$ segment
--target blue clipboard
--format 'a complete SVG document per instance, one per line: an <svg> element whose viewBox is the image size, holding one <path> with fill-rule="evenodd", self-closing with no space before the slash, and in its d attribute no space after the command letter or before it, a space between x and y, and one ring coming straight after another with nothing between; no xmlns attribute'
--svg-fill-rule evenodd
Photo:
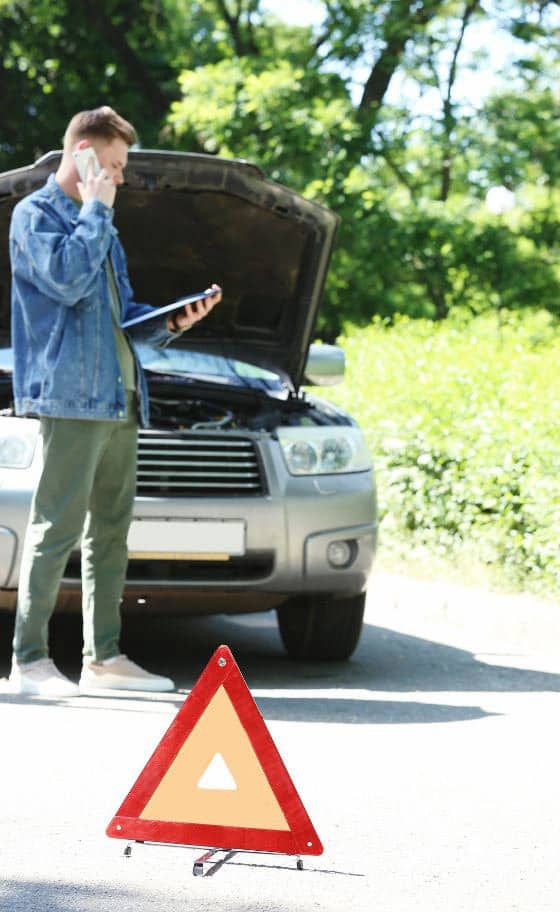
<svg viewBox="0 0 560 912"><path fill-rule="evenodd" d="M210 297L218 293L216 289L210 289L205 291L187 296L167 305L157 308L138 317L127 320L120 325L122 329L126 328L149 319L157 318L165 314L181 308L190 303L193 303L198 300Z"/></svg>

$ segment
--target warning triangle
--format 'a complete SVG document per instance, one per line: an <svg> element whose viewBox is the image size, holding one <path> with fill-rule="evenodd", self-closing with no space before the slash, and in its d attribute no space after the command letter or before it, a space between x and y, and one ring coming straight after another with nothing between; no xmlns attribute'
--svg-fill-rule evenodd
<svg viewBox="0 0 560 912"><path fill-rule="evenodd" d="M268 730L229 648L219 646L108 827L106 835L130 840L304 855L320 855L323 848Z"/></svg>

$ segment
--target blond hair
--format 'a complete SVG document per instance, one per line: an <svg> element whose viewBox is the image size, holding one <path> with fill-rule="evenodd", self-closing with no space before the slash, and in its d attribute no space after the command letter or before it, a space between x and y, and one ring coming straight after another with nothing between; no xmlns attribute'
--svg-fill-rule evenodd
<svg viewBox="0 0 560 912"><path fill-rule="evenodd" d="M64 149L68 152L80 139L97 139L109 142L116 138L120 138L126 142L129 147L138 141L137 133L134 127L109 106L105 105L95 109L79 112L70 120L64 135Z"/></svg>

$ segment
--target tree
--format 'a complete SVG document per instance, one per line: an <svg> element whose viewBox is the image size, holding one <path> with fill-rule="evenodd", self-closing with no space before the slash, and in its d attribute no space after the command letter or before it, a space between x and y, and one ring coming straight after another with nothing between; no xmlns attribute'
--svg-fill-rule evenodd
<svg viewBox="0 0 560 912"><path fill-rule="evenodd" d="M488 224L483 202L486 189L501 175L499 154L507 148L504 123L494 112L506 103L506 94L489 101L484 111L460 101L456 94L457 79L464 68L466 34L473 24L488 16L477 0L413 3L402 0L386 3L345 0L325 4L325 19L318 30L289 28L266 18L255 3L237 0L233 16L233 1L219 31L229 36L230 52L219 62L184 71L180 78L182 98L172 103L169 122L176 146L229 156L235 155L257 162L271 176L336 209L343 219L327 287L327 299L319 327L325 338L335 336L344 318L365 321L374 313L389 315L397 311L443 319L454 306L477 312L486 303L514 306L557 298L558 286L553 267L533 237L525 246L512 226ZM436 99L430 114L417 115L413 104L387 103L388 88L396 73L414 83L421 95L430 92ZM511 109L524 112L526 143L517 149L517 159L530 158L530 144L535 135L537 104L524 110L512 94ZM540 128L549 166L558 148L553 127ZM510 27L527 40L519 18L511 18ZM516 148L517 119L510 117L511 145ZM533 295L527 278L537 271L540 277ZM359 69L362 87L353 86L351 77ZM527 2L524 13L528 20L537 8ZM516 257L524 268L515 269Z"/></svg>
<svg viewBox="0 0 560 912"><path fill-rule="evenodd" d="M558 306L559 175L558 62L554 38L560 10L553 0L450 0L325 0L323 21L315 27L286 25L253 0L107 0L101 7L86 0L0 0L0 84L4 97L18 102L4 105L0 147L1 167L26 163L47 149L58 146L67 120L78 109L109 102L136 124L143 146L168 147L249 159L260 165L269 176L337 210L343 219L318 330L333 339L345 320L368 321L374 312L388 316L400 312L442 319L457 306L475 312L486 306ZM465 91L465 78L493 59L488 47L472 52L472 31L483 26L509 32L516 51L493 95L484 101ZM502 224L493 223L484 207L485 192L495 182L513 187L521 204Z"/></svg>
<svg viewBox="0 0 560 912"><path fill-rule="evenodd" d="M209 11L202 6L164 0L106 0L102 3L82 0L0 0L0 89L3 102L0 141L0 168L15 167L29 162L47 150L60 147L64 129L71 116L79 110L109 103L136 125L144 146L157 145L171 101L178 96L177 76L183 66L196 66L202 59L196 54L203 53L205 61L219 56L210 39L212 24ZM193 45L192 33L199 28L209 37L196 51Z"/></svg>

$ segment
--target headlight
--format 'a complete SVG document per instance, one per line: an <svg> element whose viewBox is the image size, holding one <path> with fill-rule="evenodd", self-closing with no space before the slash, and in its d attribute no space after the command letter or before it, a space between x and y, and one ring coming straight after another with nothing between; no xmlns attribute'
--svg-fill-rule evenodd
<svg viewBox="0 0 560 912"><path fill-rule="evenodd" d="M22 433L23 420L19 419L0 419L0 467L24 469L29 467L33 459L37 437L34 433Z"/></svg>
<svg viewBox="0 0 560 912"><path fill-rule="evenodd" d="M288 470L293 475L331 474L364 471L371 468L371 460L365 440L360 430L352 427L309 427L287 427L279 428L277 433Z"/></svg>

